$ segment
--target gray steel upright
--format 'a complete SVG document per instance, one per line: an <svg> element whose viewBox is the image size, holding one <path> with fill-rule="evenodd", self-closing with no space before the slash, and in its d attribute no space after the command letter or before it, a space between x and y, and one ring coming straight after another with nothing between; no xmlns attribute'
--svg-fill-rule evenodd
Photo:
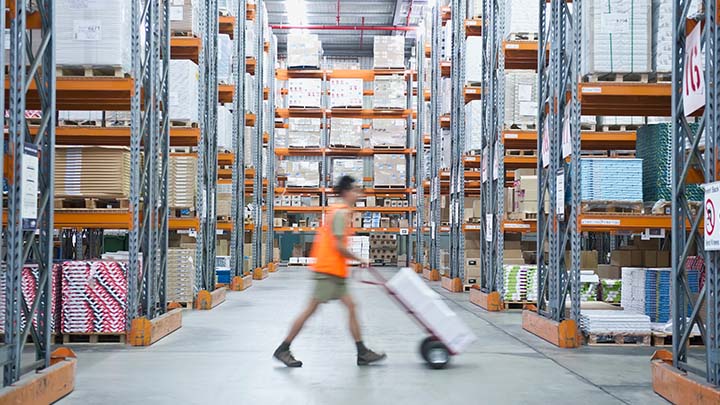
<svg viewBox="0 0 720 405"><path fill-rule="evenodd" d="M35 4L41 23L38 51L32 51L28 22L29 2L15 2L14 12L10 16L9 82L8 151L12 158L12 180L8 190L8 223L6 233L6 243L5 296L5 345L0 348L0 362L3 366L3 385L8 386L16 382L26 373L50 366L52 310L52 275L54 212L53 207L54 183L56 89L55 32L55 3L50 0L38 0ZM34 82L37 91L41 120L35 136L31 134L25 117L27 92ZM37 267L37 280L31 301L26 300L22 286L22 270L31 260ZM34 358L22 357L29 336L33 336ZM25 176L35 171L37 178ZM5 7L4 1L0 1L1 6ZM4 81L4 71L0 76ZM26 198L27 193L34 197Z"/></svg>
<svg viewBox="0 0 720 405"><path fill-rule="evenodd" d="M683 102L684 85L688 77L702 74L702 68L696 67L699 71L685 72L686 44L686 32L688 18L695 13L690 11L691 0L676 0L673 5L673 44L672 107L673 120L672 153L672 258L672 275L671 292L673 335L673 366L681 370L706 377L707 382L715 386L720 385L720 295L720 281L717 276L720 265L720 252L704 250L704 231L699 228L706 215L713 215L703 210L692 210L688 202L687 185L691 183L688 177L693 167L698 167L706 183L717 182L720 177L717 167L717 155L720 142L720 94L716 88L720 78L717 63L719 43L715 1L709 0L704 1L705 23L701 41L705 50L705 91L706 103L704 112L696 131L690 128ZM688 258L693 250L697 250L697 255L705 259L705 282L696 299L691 292L687 269ZM704 356L693 359L693 365L688 362L688 341L695 325L699 330L705 344ZM705 304L706 310L703 323L701 311ZM697 23L702 23L702 16L696 16ZM702 362L706 363L704 369L699 367ZM700 145L704 139L704 150Z"/></svg>
<svg viewBox="0 0 720 405"><path fill-rule="evenodd" d="M233 103L233 130L232 137L234 157L232 169L232 212L231 216L233 223L230 248L232 276L243 276L244 270L244 257L245 223L244 219L245 203L245 137L246 117L245 92L246 52L245 48L246 32L246 21L247 0L238 0L237 21L234 35L235 41L235 59L237 66L234 72L235 88Z"/></svg>
<svg viewBox="0 0 720 405"><path fill-rule="evenodd" d="M262 239L263 223L262 217L263 193L263 145L264 111L264 44L265 40L264 35L264 3L258 1L256 15L256 41L257 59L255 75L256 81L257 106L255 125L255 134L252 151L253 157L253 165L255 171L253 189L253 205L254 229L252 236L253 269L261 268L264 266L262 254Z"/></svg>
<svg viewBox="0 0 720 405"><path fill-rule="evenodd" d="M538 274L538 313L556 321L565 320L565 305L568 294L571 301L570 317L578 322L580 314L579 274L580 246L580 237L578 229L578 213L580 206L580 106L578 95L582 32L582 0L573 1L571 12L565 0L555 0L551 2L550 23L546 25L547 18L544 0L540 0L540 9L538 57L538 117L537 148L539 155L537 168L538 174L538 215L537 252ZM570 134L570 164L566 163L562 140L567 120ZM559 183L570 192L558 199L557 192ZM549 213L545 214L545 198L549 198ZM571 263L566 263L565 253L570 250ZM548 63L545 53L549 43L550 59ZM543 141L545 131L547 131L547 142ZM550 253L545 253L546 244Z"/></svg>
<svg viewBox="0 0 720 405"><path fill-rule="evenodd" d="M452 93L451 104L451 150L450 187L450 277L464 279L464 259L465 237L463 227L465 188L465 170L464 165L465 143L465 105L464 96L465 74L465 40L464 27L467 5L466 0L452 0L452 14L451 18L453 37L451 68Z"/></svg>
<svg viewBox="0 0 720 405"><path fill-rule="evenodd" d="M415 236L415 263L424 265L424 236L425 202L424 184L425 176L425 161L424 130L425 110L426 106L424 94L425 52L425 34L418 29L416 44L417 70L417 117L415 125L415 187L416 191Z"/></svg>
<svg viewBox="0 0 720 405"><path fill-rule="evenodd" d="M276 164L275 147L275 93L276 89L275 70L277 55L277 41L275 35L270 35L268 77L269 81L268 85L269 89L268 99L267 103L269 107L269 115L266 120L267 124L268 139L267 152L267 179L268 183L266 195L267 219L268 226L267 235L267 263L273 262L273 250L275 234L273 225L274 217L274 205L276 180L275 171Z"/></svg>
<svg viewBox="0 0 720 405"><path fill-rule="evenodd" d="M431 128L430 165L430 239L429 258L430 270L439 270L440 264L439 259L440 253L439 246L440 210L440 196L441 188L439 171L440 167L440 150L439 146L441 141L440 106L440 73L439 57L440 51L440 36L442 29L442 24L440 12L440 6L436 4L432 9L431 54L431 62L430 66L431 78L431 97L430 106Z"/></svg>

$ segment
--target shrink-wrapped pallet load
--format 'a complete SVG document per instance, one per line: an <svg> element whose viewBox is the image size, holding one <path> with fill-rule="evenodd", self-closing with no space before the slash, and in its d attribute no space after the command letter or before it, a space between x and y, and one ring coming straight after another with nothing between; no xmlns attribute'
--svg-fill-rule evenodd
<svg viewBox="0 0 720 405"><path fill-rule="evenodd" d="M482 149L482 139L483 117L482 102L479 100L473 100L465 105L465 125L466 143L465 147L466 151L476 151Z"/></svg>
<svg viewBox="0 0 720 405"><path fill-rule="evenodd" d="M233 84L233 61L235 50L234 41L226 34L220 34L218 37L217 58L218 56L217 74L218 82L222 84Z"/></svg>
<svg viewBox="0 0 720 405"><path fill-rule="evenodd" d="M288 147L319 147L321 143L321 118L288 118Z"/></svg>
<svg viewBox="0 0 720 405"><path fill-rule="evenodd" d="M216 133L217 137L217 146L218 150L223 150L228 151L232 150L233 114L225 107L219 104L217 112L217 129Z"/></svg>
<svg viewBox="0 0 720 405"><path fill-rule="evenodd" d="M286 161L287 187L319 187L320 179L320 162L302 161Z"/></svg>
<svg viewBox="0 0 720 405"><path fill-rule="evenodd" d="M361 108L363 105L363 79L330 79L330 108L341 107L353 107Z"/></svg>
<svg viewBox="0 0 720 405"><path fill-rule="evenodd" d="M166 298L168 302L177 302L192 303L194 298L195 274L195 249L169 248L167 254L167 287Z"/></svg>
<svg viewBox="0 0 720 405"><path fill-rule="evenodd" d="M516 126L525 127L534 127L537 123L537 114L538 110L537 95L537 73L532 71L512 70L506 71L505 82L505 115L504 119L506 127L511 128Z"/></svg>
<svg viewBox="0 0 720 405"><path fill-rule="evenodd" d="M321 106L322 96L322 79L296 79L292 78L288 80L288 103L289 107L316 108Z"/></svg>
<svg viewBox="0 0 720 405"><path fill-rule="evenodd" d="M232 183L217 183L216 215L217 217L226 219L231 217L232 209Z"/></svg>
<svg viewBox="0 0 720 405"><path fill-rule="evenodd" d="M377 109L403 109L407 107L406 90L406 82L403 75L384 75L375 77L374 86L373 107Z"/></svg>
<svg viewBox="0 0 720 405"><path fill-rule="evenodd" d="M317 35L307 33L303 31L299 32L292 32L287 37L287 65L289 69L298 68L315 69L319 69L321 65L320 61L323 54L322 45Z"/></svg>
<svg viewBox="0 0 720 405"><path fill-rule="evenodd" d="M405 147L407 142L407 121L403 119L373 119L370 140L370 145L373 147Z"/></svg>
<svg viewBox="0 0 720 405"><path fill-rule="evenodd" d="M471 36L466 39L465 77L466 83L479 84L483 82L483 74L482 65L483 61L482 54L482 37Z"/></svg>
<svg viewBox="0 0 720 405"><path fill-rule="evenodd" d="M169 161L168 204L170 208L177 209L195 209L195 204L197 181L197 173L198 165L196 156L171 155Z"/></svg>
<svg viewBox="0 0 720 405"><path fill-rule="evenodd" d="M404 155L400 154L388 154L386 155L375 155L373 159L374 179L374 183L375 187L382 186L406 186L406 169L407 163Z"/></svg>
<svg viewBox="0 0 720 405"><path fill-rule="evenodd" d="M534 0L505 0L505 37L509 39L533 39L538 32L539 24L539 2Z"/></svg>
<svg viewBox="0 0 720 405"><path fill-rule="evenodd" d="M600 201L643 202L642 192L643 188L642 181L642 159L614 158L581 158L581 201Z"/></svg>
<svg viewBox="0 0 720 405"><path fill-rule="evenodd" d="M331 118L330 139L330 146L347 147L361 147L363 139L363 119L347 118L336 118Z"/></svg>
<svg viewBox="0 0 720 405"><path fill-rule="evenodd" d="M55 195L59 197L98 198L114 198L125 199L129 197L130 191L130 148L123 147L74 146L70 147L56 146L54 179L55 189Z"/></svg>
<svg viewBox="0 0 720 405"><path fill-rule="evenodd" d="M380 36L378 35L374 37L373 59L375 68L405 68L405 36Z"/></svg>
<svg viewBox="0 0 720 405"><path fill-rule="evenodd" d="M200 25L201 13L200 9L202 0L171 0L170 9L169 11L171 24L171 30L173 34L177 34L197 36L200 34Z"/></svg>
<svg viewBox="0 0 720 405"><path fill-rule="evenodd" d="M182 121L188 123L197 123L199 120L199 88L199 68L194 62L187 60L171 60L169 66L169 116L171 121Z"/></svg>
<svg viewBox="0 0 720 405"><path fill-rule="evenodd" d="M96 1L58 0L55 5L56 21L63 23L56 25L55 40L57 65L103 66L120 67L124 73L130 72L131 66L131 3L127 1Z"/></svg>
<svg viewBox="0 0 720 405"><path fill-rule="evenodd" d="M361 159L335 159L333 161L332 170L333 184L336 184L341 177L347 175L353 177L357 182L362 183L364 175L364 161Z"/></svg>

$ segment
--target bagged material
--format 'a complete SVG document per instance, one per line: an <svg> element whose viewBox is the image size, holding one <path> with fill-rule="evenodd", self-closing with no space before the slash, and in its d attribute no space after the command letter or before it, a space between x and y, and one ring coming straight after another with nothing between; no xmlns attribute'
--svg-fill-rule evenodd
<svg viewBox="0 0 720 405"><path fill-rule="evenodd" d="M376 35L374 38L374 46L373 50L374 58L374 68L405 68L405 36L382 36Z"/></svg>
<svg viewBox="0 0 720 405"><path fill-rule="evenodd" d="M199 36L201 32L200 28L201 10L200 12L201 0L171 0L170 9L171 32L179 34L189 34L195 36Z"/></svg>
<svg viewBox="0 0 720 405"><path fill-rule="evenodd" d="M194 62L187 60L171 60L169 66L169 112L170 120L183 121L188 121L196 124L199 120L199 84L199 68Z"/></svg>
<svg viewBox="0 0 720 405"><path fill-rule="evenodd" d="M56 65L95 65L118 66L122 68L124 72L129 72L131 68L131 3L127 1L113 1L109 2L97 0L76 1L72 0L58 0L55 6L56 14L56 21L62 21L62 24L57 24L56 34Z"/></svg>
<svg viewBox="0 0 720 405"><path fill-rule="evenodd" d="M330 79L330 107L363 107L363 79Z"/></svg>
<svg viewBox="0 0 720 405"><path fill-rule="evenodd" d="M407 121L403 119L372 119L372 130L370 140L371 147L389 146L396 147L405 147L407 142Z"/></svg>
<svg viewBox="0 0 720 405"><path fill-rule="evenodd" d="M511 128L514 126L530 126L537 125L537 112L538 108L537 99L537 73L532 71L512 70L507 70L505 80L505 126Z"/></svg>
<svg viewBox="0 0 720 405"><path fill-rule="evenodd" d="M466 151L481 150L482 146L482 133L483 115L482 102L479 100L473 100L465 105L465 113Z"/></svg>
<svg viewBox="0 0 720 405"><path fill-rule="evenodd" d="M308 107L315 108L321 106L322 94L322 83L321 79L294 79L292 78L288 80L288 103L289 107Z"/></svg>
<svg viewBox="0 0 720 405"><path fill-rule="evenodd" d="M70 147L56 146L55 167L54 180L56 197L103 198L128 198L130 190L130 152L128 147L112 147L76 146Z"/></svg>
<svg viewBox="0 0 720 405"><path fill-rule="evenodd" d="M302 31L300 32L292 32L287 37L287 65L289 69L298 68L319 69L321 65L321 59L323 52L321 43L317 35L311 34Z"/></svg>
<svg viewBox="0 0 720 405"><path fill-rule="evenodd" d="M602 279L600 280L601 288L601 293L602 301L610 303L621 303L622 281L620 280Z"/></svg>
<svg viewBox="0 0 720 405"><path fill-rule="evenodd" d="M321 143L321 119L317 118L288 118L288 147L319 147Z"/></svg>
<svg viewBox="0 0 720 405"><path fill-rule="evenodd" d="M361 159L334 159L332 168L333 184L337 184L337 183L341 177L347 175L353 177L358 182L362 183L364 175L364 161Z"/></svg>
<svg viewBox="0 0 720 405"><path fill-rule="evenodd" d="M407 105L406 94L406 84L404 76L400 75L389 75L385 76L375 76L374 87L373 107L377 109L405 109Z"/></svg>
<svg viewBox="0 0 720 405"><path fill-rule="evenodd" d="M650 72L652 68L652 35L651 0L593 0L583 4L583 43L582 74L603 73L643 73Z"/></svg>
<svg viewBox="0 0 720 405"><path fill-rule="evenodd" d="M467 83L482 83L483 79L482 37L471 36L466 38L465 79Z"/></svg>
<svg viewBox="0 0 720 405"><path fill-rule="evenodd" d="M169 161L168 206L174 209L195 209L195 203L197 184L197 175L198 165L196 156L171 155Z"/></svg>
<svg viewBox="0 0 720 405"><path fill-rule="evenodd" d="M363 119L339 118L331 117L330 142L331 146L361 147L363 138L362 130Z"/></svg>
<svg viewBox="0 0 720 405"><path fill-rule="evenodd" d="M223 34L218 35L218 45L217 52L218 61L217 72L218 82L221 84L231 84L234 82L233 75L234 42L229 35Z"/></svg>
<svg viewBox="0 0 720 405"><path fill-rule="evenodd" d="M581 158L581 200L586 201L613 201L642 202L642 159L598 158Z"/></svg>
<svg viewBox="0 0 720 405"><path fill-rule="evenodd" d="M532 0L505 0L505 37L510 38L512 34L537 34L539 25L539 2ZM523 39L530 39L522 35Z"/></svg>
<svg viewBox="0 0 720 405"><path fill-rule="evenodd" d="M389 154L387 155L375 155L373 159L374 177L374 186L406 186L406 162L405 155L397 154Z"/></svg>

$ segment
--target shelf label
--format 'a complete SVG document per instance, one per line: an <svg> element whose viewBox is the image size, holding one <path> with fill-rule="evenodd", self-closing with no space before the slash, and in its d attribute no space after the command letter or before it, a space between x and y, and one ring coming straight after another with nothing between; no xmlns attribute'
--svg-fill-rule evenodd
<svg viewBox="0 0 720 405"><path fill-rule="evenodd" d="M543 167L547 168L550 163L550 142L548 125L549 123L547 116L545 119L543 131L542 136L542 154L541 158L542 158Z"/></svg>
<svg viewBox="0 0 720 405"><path fill-rule="evenodd" d="M702 61L701 52L701 33L702 25L698 23L691 33L686 37L686 52L684 64L683 99L683 104L684 112L687 117L705 105L705 87L703 67L701 65Z"/></svg>
<svg viewBox="0 0 720 405"><path fill-rule="evenodd" d="M402 235L409 235L409 229L405 228L401 228L399 234Z"/></svg>
<svg viewBox="0 0 720 405"><path fill-rule="evenodd" d="M493 228L493 224L494 220L493 214L486 214L486 227L485 240L488 242L492 242L494 234Z"/></svg>
<svg viewBox="0 0 720 405"><path fill-rule="evenodd" d="M466 91L467 94L476 94L478 93L478 89L472 88L467 88Z"/></svg>
<svg viewBox="0 0 720 405"><path fill-rule="evenodd" d="M506 139L518 139L519 137L520 136L516 133L506 133L505 136Z"/></svg>
<svg viewBox="0 0 720 405"><path fill-rule="evenodd" d="M494 150L493 175L493 180L497 180L500 176L499 172L500 150L500 144L496 142Z"/></svg>
<svg viewBox="0 0 720 405"><path fill-rule="evenodd" d="M519 49L520 47L520 45L515 43L508 43L507 45L506 43L505 49Z"/></svg>
<svg viewBox="0 0 720 405"><path fill-rule="evenodd" d="M22 228L26 230L36 229L37 225L38 199L39 153L38 149L34 144L26 143L23 150L21 176L21 208Z"/></svg>
<svg viewBox="0 0 720 405"><path fill-rule="evenodd" d="M505 229L530 229L530 225L529 224L513 223L505 223L504 226Z"/></svg>
<svg viewBox="0 0 720 405"><path fill-rule="evenodd" d="M572 140L570 122L570 108L566 107L563 125L562 140L562 157L565 158L571 155L572 151Z"/></svg>
<svg viewBox="0 0 720 405"><path fill-rule="evenodd" d="M602 93L602 88L600 87L582 87L582 93L598 94Z"/></svg>
<svg viewBox="0 0 720 405"><path fill-rule="evenodd" d="M704 242L705 251L715 251L720 250L720 232L718 220L718 214L717 210L720 205L720 182L715 182L702 185L705 191L704 216L704 231L705 235Z"/></svg>
<svg viewBox="0 0 720 405"><path fill-rule="evenodd" d="M581 221L581 225L588 225L611 226L618 226L622 225L620 220L610 219L582 219Z"/></svg>
<svg viewBox="0 0 720 405"><path fill-rule="evenodd" d="M487 181L488 175L488 167L487 163L488 159L488 152L487 148L485 148L482 153L482 173L481 177L483 183Z"/></svg>
<svg viewBox="0 0 720 405"><path fill-rule="evenodd" d="M471 21L467 21L467 25L470 26L475 26L479 25L479 21L475 20L469 20Z"/></svg>
<svg viewBox="0 0 720 405"><path fill-rule="evenodd" d="M558 169L556 176L556 214L559 221L564 221L565 217L565 180L564 169L560 168L562 169Z"/></svg>
<svg viewBox="0 0 720 405"><path fill-rule="evenodd" d="M73 20L73 39L80 41L102 41L102 26L99 20Z"/></svg>
<svg viewBox="0 0 720 405"><path fill-rule="evenodd" d="M466 230L481 230L481 226L479 225L471 225L469 224L465 226Z"/></svg>

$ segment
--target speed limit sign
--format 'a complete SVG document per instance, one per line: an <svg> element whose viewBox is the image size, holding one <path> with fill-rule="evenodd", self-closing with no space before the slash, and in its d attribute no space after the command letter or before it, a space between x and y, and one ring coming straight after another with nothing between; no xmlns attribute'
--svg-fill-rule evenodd
<svg viewBox="0 0 720 405"><path fill-rule="evenodd" d="M702 64L701 41L702 29L701 24L697 24L696 26L686 38L686 48L684 66L683 89L683 102L684 112L687 117L705 105L705 93L704 70Z"/></svg>

